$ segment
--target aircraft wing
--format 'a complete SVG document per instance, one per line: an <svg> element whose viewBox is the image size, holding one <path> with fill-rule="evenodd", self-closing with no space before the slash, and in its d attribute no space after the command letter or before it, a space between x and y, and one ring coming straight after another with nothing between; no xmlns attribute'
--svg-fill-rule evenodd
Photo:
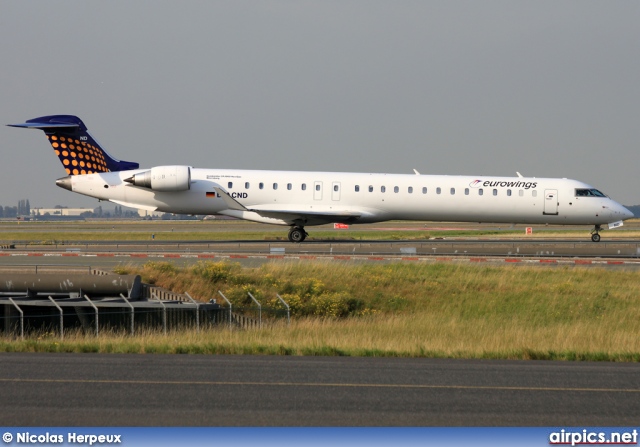
<svg viewBox="0 0 640 447"><path fill-rule="evenodd" d="M306 222L322 223L343 222L352 222L370 214L362 211L350 209L330 209L316 210L306 209L289 204L285 206L270 205L259 205L246 207L232 197L225 191L218 187L214 187L215 192L225 201L228 208L223 214L245 218L251 220L250 215L254 213L268 220L277 220L294 223L301 221Z"/></svg>

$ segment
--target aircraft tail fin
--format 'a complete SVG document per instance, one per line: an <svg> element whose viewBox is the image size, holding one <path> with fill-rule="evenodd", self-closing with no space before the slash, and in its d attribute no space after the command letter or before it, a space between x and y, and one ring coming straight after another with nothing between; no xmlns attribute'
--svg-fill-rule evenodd
<svg viewBox="0 0 640 447"><path fill-rule="evenodd" d="M120 171L138 169L140 164L133 162L121 161L113 157L101 147L97 141L90 135L85 125L80 118L72 115L52 115L31 119L21 124L10 124L11 127L15 127L39 129L44 131L52 147L69 175L81 175L101 172Z"/></svg>

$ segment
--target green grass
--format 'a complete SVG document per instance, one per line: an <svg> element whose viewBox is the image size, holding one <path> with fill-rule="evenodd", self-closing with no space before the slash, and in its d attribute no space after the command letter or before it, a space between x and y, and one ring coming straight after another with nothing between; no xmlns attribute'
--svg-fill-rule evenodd
<svg viewBox="0 0 640 447"><path fill-rule="evenodd" d="M154 241L226 241L231 240L286 241L288 228L284 227L256 224L239 221L101 221L75 222L30 222L0 221L0 243L25 242L35 244L72 244L81 241L130 241L151 242L154 234ZM524 236L524 225L512 230L509 226L497 230L495 225L461 224L447 224L461 229L445 231L430 227L418 222L389 222L380 224L354 225L347 230L334 230L328 225L306 228L310 235L308 240L340 240L349 241L372 240L404 240L425 241L431 238L485 238L489 239L512 238L574 238L579 240L589 241L589 227L579 230L540 226L534 228L534 235ZM604 240L640 237L637 222L633 221L627 223L624 228L602 234Z"/></svg>
<svg viewBox="0 0 640 447"><path fill-rule="evenodd" d="M237 330L223 327L198 333L194 331L173 332L166 336L155 332L146 332L132 337L122 334L106 333L97 338L79 332L66 335L62 341L54 334L41 334L24 341L0 339L0 351L229 354L374 356L623 361L640 361L640 279L637 271L576 267L493 266L446 263L340 264L317 261L300 263L280 262L266 264L257 269L242 268L238 263L204 262L182 269L171 263L151 262L142 267L124 266L118 272L140 273L146 280L179 292L187 291L193 296L206 301L220 290L237 305L243 305L248 290L265 305L276 306L275 293L280 293L292 307L292 325L287 327L280 319L259 330Z"/></svg>

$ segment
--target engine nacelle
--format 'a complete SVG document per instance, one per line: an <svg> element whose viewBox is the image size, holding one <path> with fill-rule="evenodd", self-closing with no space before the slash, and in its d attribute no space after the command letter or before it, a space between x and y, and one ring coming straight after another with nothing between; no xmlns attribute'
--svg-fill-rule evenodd
<svg viewBox="0 0 640 447"><path fill-rule="evenodd" d="M190 166L161 166L154 167L150 170L138 173L131 177L123 180L136 186L148 188L155 191L166 191L170 192L185 191L190 189L191 177Z"/></svg>

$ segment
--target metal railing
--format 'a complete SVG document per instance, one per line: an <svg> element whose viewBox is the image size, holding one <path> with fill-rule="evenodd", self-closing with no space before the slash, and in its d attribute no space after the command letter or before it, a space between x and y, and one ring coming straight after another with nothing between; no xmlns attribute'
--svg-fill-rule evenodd
<svg viewBox="0 0 640 447"><path fill-rule="evenodd" d="M247 299L244 303L234 305L219 291L225 306L214 302L200 303L187 294L185 302L165 301L158 299L135 301L129 299L122 294L118 297L104 298L92 298L85 294L78 297L49 295L45 298L22 296L0 296L0 335L24 338L26 334L56 334L62 340L68 332L77 331L98 336L104 332L123 332L132 336L143 331L162 331L163 335L175 331L194 329L198 332L205 330L223 327L248 330L259 329L283 319L290 325L290 306L277 294L278 307L267 307L251 294L247 294Z"/></svg>

